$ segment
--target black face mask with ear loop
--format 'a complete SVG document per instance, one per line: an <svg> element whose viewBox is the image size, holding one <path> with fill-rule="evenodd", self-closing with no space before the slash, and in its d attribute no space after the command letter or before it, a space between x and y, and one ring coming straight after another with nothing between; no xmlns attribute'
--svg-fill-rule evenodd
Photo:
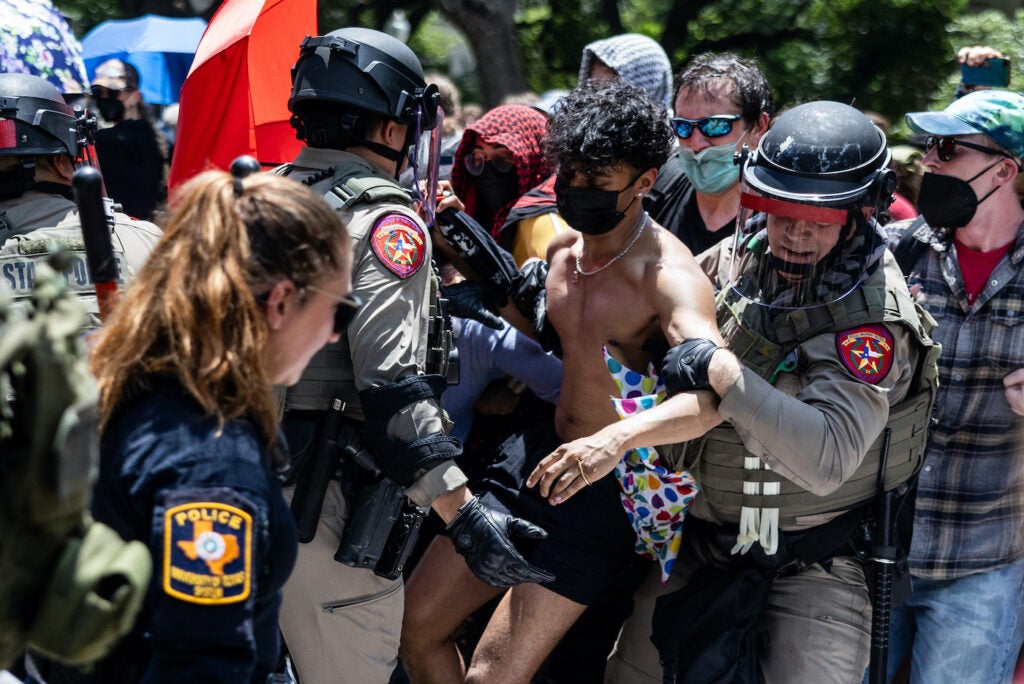
<svg viewBox="0 0 1024 684"><path fill-rule="evenodd" d="M631 190L639 175L620 191L583 187L572 187L561 177L557 178L555 184L556 203L559 213L569 226L584 234L599 235L610 231L624 219L626 213L638 197L636 194L623 212L617 211L618 197L624 192Z"/></svg>
<svg viewBox="0 0 1024 684"><path fill-rule="evenodd" d="M923 175L917 202L917 208L928 224L933 227L957 229L965 226L973 219L978 205L996 191L999 186L995 187L979 199L970 183L1000 163L1000 160L985 168L966 181L952 176L929 172Z"/></svg>

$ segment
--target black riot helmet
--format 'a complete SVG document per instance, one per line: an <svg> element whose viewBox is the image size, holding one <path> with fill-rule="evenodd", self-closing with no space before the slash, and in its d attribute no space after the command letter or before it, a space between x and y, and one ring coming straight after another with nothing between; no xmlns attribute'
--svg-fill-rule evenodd
<svg viewBox="0 0 1024 684"><path fill-rule="evenodd" d="M743 160L740 205L730 278L733 289L746 299L778 308L801 308L836 301L852 291L877 266L885 241L873 217L891 204L896 178L888 166L891 157L884 134L862 112L839 102L821 101L799 105L783 113L759 142L758 149Z"/></svg>
<svg viewBox="0 0 1024 684"><path fill-rule="evenodd" d="M81 124L73 108L66 104L57 88L41 77L17 73L1 73L0 78L0 156L17 156L21 157L65 154L75 157L79 157L84 141L80 132Z"/></svg>
<svg viewBox="0 0 1024 684"><path fill-rule="evenodd" d="M868 206L880 210L888 207L895 184L895 175L887 168L891 157L883 132L858 110L838 102L820 101L797 106L783 113L760 141L756 153L751 156L744 168L744 180L762 196L835 207L853 207Z"/></svg>
<svg viewBox="0 0 1024 684"><path fill-rule="evenodd" d="M300 139L307 140L312 131L304 130L304 114L318 103L334 104L352 113L349 118L352 123L360 111L374 113L421 130L432 130L437 124L436 113L441 97L436 85L426 85L420 62L411 49L396 38L372 29L352 27L335 30L323 36L305 38L300 47L300 55L292 70L293 89L288 104Z"/></svg>
<svg viewBox="0 0 1024 684"><path fill-rule="evenodd" d="M300 55L292 70L293 90L288 103L297 137L311 146L340 149L362 146L396 163L395 178L400 175L407 155L413 172L413 190L419 211L428 225L433 222L441 141L441 96L436 84L426 84L421 64L411 49L396 38L375 30L352 27L335 30L323 36L305 38L300 47ZM407 125L408 129L402 150L397 150L367 139L371 126L382 117Z"/></svg>

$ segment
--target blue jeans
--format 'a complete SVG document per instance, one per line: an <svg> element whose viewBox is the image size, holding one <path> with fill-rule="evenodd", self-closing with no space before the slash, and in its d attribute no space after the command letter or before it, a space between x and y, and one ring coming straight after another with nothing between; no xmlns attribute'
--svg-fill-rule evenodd
<svg viewBox="0 0 1024 684"><path fill-rule="evenodd" d="M887 676L890 681L906 655L911 652L911 684L1009 684L1024 640L1024 558L1005 567L952 580L931 580L912 577L913 590L909 601L892 612Z"/></svg>

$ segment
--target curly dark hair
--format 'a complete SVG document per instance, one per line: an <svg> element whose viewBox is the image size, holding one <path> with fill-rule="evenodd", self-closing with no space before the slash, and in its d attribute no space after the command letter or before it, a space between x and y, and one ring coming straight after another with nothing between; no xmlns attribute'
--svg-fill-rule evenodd
<svg viewBox="0 0 1024 684"><path fill-rule="evenodd" d="M562 102L553 117L549 120L546 153L553 167L558 168L560 174L579 173L590 175L604 168L625 163L642 172L652 168L659 168L665 163L672 148L673 134L662 112L648 100L643 90L619 78L608 81L586 81L573 90Z"/></svg>

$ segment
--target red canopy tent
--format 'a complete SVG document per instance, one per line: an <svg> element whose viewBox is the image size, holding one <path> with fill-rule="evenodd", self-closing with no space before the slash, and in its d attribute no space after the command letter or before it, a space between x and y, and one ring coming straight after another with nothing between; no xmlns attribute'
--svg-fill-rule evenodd
<svg viewBox="0 0 1024 684"><path fill-rule="evenodd" d="M316 0L226 0L211 20L199 44L192 67L182 88L175 148L168 185L172 188L204 170L211 168L227 169L234 158L248 153L267 167L290 161L298 152L301 146L288 122L290 117L287 101L291 91L290 69L299 55L299 46L304 36L317 34Z"/></svg>

